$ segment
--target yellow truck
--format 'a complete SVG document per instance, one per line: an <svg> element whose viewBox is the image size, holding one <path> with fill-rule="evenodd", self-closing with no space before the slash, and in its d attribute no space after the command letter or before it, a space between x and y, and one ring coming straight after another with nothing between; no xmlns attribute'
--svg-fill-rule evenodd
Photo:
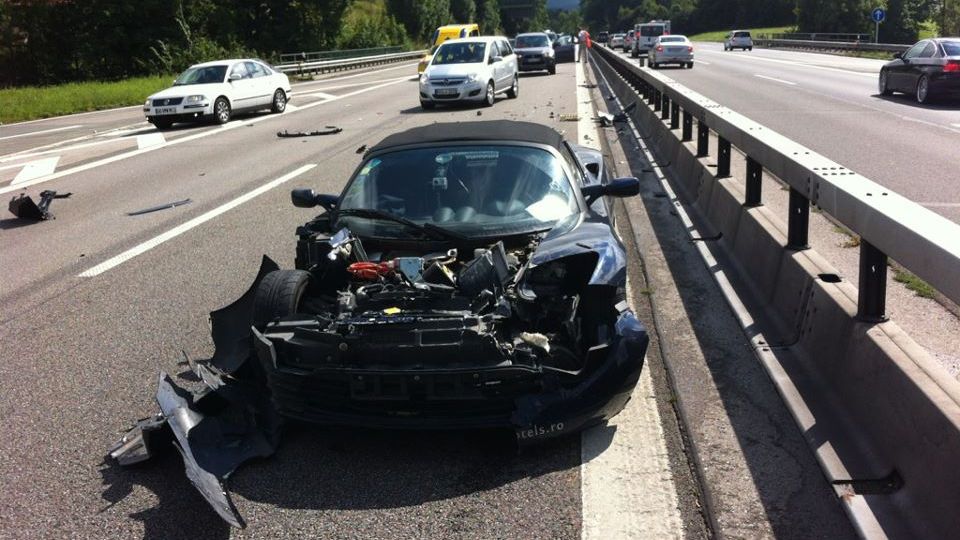
<svg viewBox="0 0 960 540"><path fill-rule="evenodd" d="M476 24L462 24L460 25L447 25L437 28L431 37L432 45L429 53L422 58L418 65L418 74L422 74L432 59L433 55L439 46L447 40L480 36L479 26Z"/></svg>

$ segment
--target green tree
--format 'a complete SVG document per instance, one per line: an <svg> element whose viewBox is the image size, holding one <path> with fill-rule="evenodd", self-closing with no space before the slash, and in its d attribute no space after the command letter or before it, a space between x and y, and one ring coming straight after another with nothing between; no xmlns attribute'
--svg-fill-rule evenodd
<svg viewBox="0 0 960 540"><path fill-rule="evenodd" d="M498 0L477 0L477 21L483 34L490 35L495 35L501 33L501 27L500 8Z"/></svg>
<svg viewBox="0 0 960 540"><path fill-rule="evenodd" d="M453 17L458 23L465 24L476 23L477 7L475 0L451 0L450 2L451 12Z"/></svg>
<svg viewBox="0 0 960 540"><path fill-rule="evenodd" d="M800 32L841 33L866 33L872 30L872 23L870 19L870 14L873 8L873 3L868 0L798 0L797 5L798 24Z"/></svg>
<svg viewBox="0 0 960 540"><path fill-rule="evenodd" d="M404 26L389 14L384 0L354 0L345 12L341 25L342 29L338 41L338 49L368 48L384 46L403 45L409 39Z"/></svg>

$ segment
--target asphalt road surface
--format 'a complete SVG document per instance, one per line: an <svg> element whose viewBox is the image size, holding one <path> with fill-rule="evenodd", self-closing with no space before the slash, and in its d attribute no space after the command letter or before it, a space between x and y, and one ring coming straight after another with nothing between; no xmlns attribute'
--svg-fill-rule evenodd
<svg viewBox="0 0 960 540"><path fill-rule="evenodd" d="M960 140L960 102L939 102L929 105L919 105L909 96L898 94L888 97L880 96L877 89L878 72L885 61L792 51L763 49L724 52L720 43L695 43L695 69L665 66L660 71L682 84L895 191L956 222L960 222L960 191L957 145Z"/></svg>
<svg viewBox="0 0 960 540"><path fill-rule="evenodd" d="M633 400L611 425L515 454L511 434L491 432L417 433L290 426L275 457L243 466L227 484L249 529L230 530L187 481L175 452L155 464L124 470L104 460L104 451L133 420L153 413L158 371L183 375L182 352L201 359L212 354L206 313L238 298L253 278L263 253L288 268L293 266L294 229L316 212L292 207L288 191L297 186L337 194L360 160L358 151L397 131L434 122L515 119L545 123L582 142L617 141L613 131L598 135L589 118L599 94L571 64L561 64L556 75L522 74L519 99L499 99L495 107L420 109L412 65L355 73L297 86L292 104L283 115L246 115L224 126L188 126L160 132L142 122L138 107L1 127L0 136L0 199L47 189L74 194L52 204L57 219L36 224L0 217L0 434L0 538L588 538L702 538L716 525L722 535L757 537L848 537L851 530L816 464L731 317L716 297L692 315L679 299L670 309L675 322L658 332L677 358L689 356L704 373L683 383L704 389L690 435L699 442L709 473L699 474L679 427L659 348L654 346ZM621 230L638 263L631 266L632 297L642 320L652 326L647 286L633 239L651 242L655 235ZM692 263L685 289L707 303L705 270ZM340 134L298 139L277 138L277 131L313 131L333 124L344 129ZM635 159L616 147L609 157L623 175ZM137 216L127 213L183 199L191 203ZM725 369L706 371L701 353L722 358ZM728 321L694 321L694 330L674 331L691 316ZM701 477L716 500L701 500ZM681 255L690 242L681 241L669 251Z"/></svg>

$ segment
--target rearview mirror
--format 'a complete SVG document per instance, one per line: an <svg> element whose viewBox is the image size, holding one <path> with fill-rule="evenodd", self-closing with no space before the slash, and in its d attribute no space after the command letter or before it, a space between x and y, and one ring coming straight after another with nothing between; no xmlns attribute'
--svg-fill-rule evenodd
<svg viewBox="0 0 960 540"><path fill-rule="evenodd" d="M592 204L596 199L603 196L621 197L627 197L637 195L640 189L640 185L639 180L635 177L625 177L615 179L606 184L596 184L583 187L581 191L588 205Z"/></svg>
<svg viewBox="0 0 960 540"><path fill-rule="evenodd" d="M291 198L294 206L302 208L311 208L320 206L329 211L334 209L339 202L339 197L335 195L323 194L316 194L313 189L305 188L299 188L291 190Z"/></svg>
<svg viewBox="0 0 960 540"><path fill-rule="evenodd" d="M499 62L503 59L502 58L501 56L492 56L490 59L489 63L492 64Z"/></svg>

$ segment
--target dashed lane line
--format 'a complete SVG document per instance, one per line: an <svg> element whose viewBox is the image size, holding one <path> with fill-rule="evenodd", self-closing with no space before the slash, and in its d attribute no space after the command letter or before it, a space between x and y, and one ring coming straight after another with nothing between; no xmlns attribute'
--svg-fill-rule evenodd
<svg viewBox="0 0 960 540"><path fill-rule="evenodd" d="M796 86L798 84L794 82L759 74L754 74L754 78L755 77L772 81L792 86Z"/></svg>
<svg viewBox="0 0 960 540"><path fill-rule="evenodd" d="M70 130L79 128L82 125L71 125L73 126L68 126L37 131L32 132L0 137L0 140L5 140L39 135Z"/></svg>
<svg viewBox="0 0 960 540"><path fill-rule="evenodd" d="M270 190L314 168L317 164L307 164L230 201L159 235L136 246L83 272L77 277L93 277L99 275L180 235L236 207L241 205Z"/></svg>
<svg viewBox="0 0 960 540"><path fill-rule="evenodd" d="M855 71L846 69L823 66L793 61L768 58L757 56L749 56L745 55L737 58L743 58L756 61L761 61L795 66L800 67L841 73L873 78L877 77L876 73L868 73L860 71ZM703 53L722 55L728 55L728 53L717 51L704 50Z"/></svg>
<svg viewBox="0 0 960 540"><path fill-rule="evenodd" d="M136 136L138 149L141 149L164 144L166 141L162 132L155 132Z"/></svg>
<svg viewBox="0 0 960 540"><path fill-rule="evenodd" d="M11 186L15 186L34 179L51 174L55 171L61 156L55 156L50 158L46 158L29 162L24 164L23 168L11 182Z"/></svg>

